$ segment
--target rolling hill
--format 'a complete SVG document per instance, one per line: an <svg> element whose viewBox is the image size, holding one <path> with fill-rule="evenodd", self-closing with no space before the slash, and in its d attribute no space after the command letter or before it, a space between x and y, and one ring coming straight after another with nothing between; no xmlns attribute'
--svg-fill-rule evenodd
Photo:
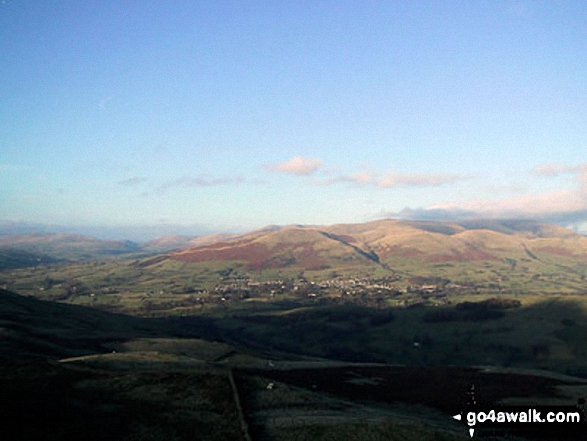
<svg viewBox="0 0 587 441"><path fill-rule="evenodd" d="M345 266L383 266L391 269L400 260L415 260L424 264L446 262L497 261L507 259L511 262L530 259L539 261L563 258L573 261L587 261L587 238L562 227L525 221L497 221L454 223L383 220L361 224L344 224L329 226L290 226L266 229L231 237L219 236L205 237L191 242L194 246L170 253L170 259L186 262L229 261L240 262L247 270L257 270L281 268L296 268L302 270L312 270Z"/></svg>
<svg viewBox="0 0 587 441"><path fill-rule="evenodd" d="M109 258L143 252L139 245L129 241L102 240L85 236L69 234L43 234L36 233L12 236L0 236L0 270L13 268L34 266L63 261L79 261Z"/></svg>
<svg viewBox="0 0 587 441"><path fill-rule="evenodd" d="M321 269L335 265L367 265L375 263L374 258L352 244L339 237L320 229L301 227L286 227L275 230L263 230L227 239L223 238L219 240L175 252L170 255L171 259L188 262L201 262L217 260L224 261L242 261L246 269L257 270L281 268L291 266L303 268L310 270Z"/></svg>
<svg viewBox="0 0 587 441"><path fill-rule="evenodd" d="M585 280L587 276L587 238L562 227L525 221L484 221L453 223L382 220L360 224L341 224L329 226L273 226L242 234L204 236L195 239L171 237L152 242L152 250L116 255L117 259L105 258L111 252L138 249L123 243L98 243L80 239L64 248L71 256L76 245L89 257L93 245L97 251L94 260L71 262L17 269L4 268L0 273L0 285L19 293L43 299L93 306L110 310L151 315L174 313L182 314L203 308L222 306L226 301L243 302L243 306L272 299L274 295L283 300L344 302L351 301L362 305L405 306L417 303L440 303L470 295L494 296L499 295L582 295L586 293ZM155 252L156 247L167 251ZM35 263L34 256L27 259Z"/></svg>
<svg viewBox="0 0 587 441"><path fill-rule="evenodd" d="M142 244L141 245L141 249L151 252L164 252L189 247L191 242L193 238L188 236L176 235L169 235L165 236L162 236Z"/></svg>

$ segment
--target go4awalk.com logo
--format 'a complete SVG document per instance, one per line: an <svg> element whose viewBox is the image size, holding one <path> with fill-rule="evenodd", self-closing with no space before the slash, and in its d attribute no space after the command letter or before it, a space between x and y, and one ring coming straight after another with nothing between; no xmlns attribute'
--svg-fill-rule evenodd
<svg viewBox="0 0 587 441"><path fill-rule="evenodd" d="M452 417L466 426L471 437L475 436L476 431L488 431L493 433L498 432L519 435L529 434L538 432L542 435L553 434L553 438L569 440L587 440L587 420L585 416L585 400L580 398L575 406L497 406L487 407L478 405L474 384L468 392L468 402L465 410Z"/></svg>
<svg viewBox="0 0 587 441"><path fill-rule="evenodd" d="M532 408L517 406L506 406L485 410L471 410L454 415L454 419L462 422L468 426L470 437L474 436L476 428L505 429L512 429L512 431L522 431L526 432L531 430L554 431L560 434L564 432L574 432L578 434L585 434L585 418L581 408L572 406L544 406ZM566 427L560 427L564 423ZM546 427L547 423L551 427Z"/></svg>

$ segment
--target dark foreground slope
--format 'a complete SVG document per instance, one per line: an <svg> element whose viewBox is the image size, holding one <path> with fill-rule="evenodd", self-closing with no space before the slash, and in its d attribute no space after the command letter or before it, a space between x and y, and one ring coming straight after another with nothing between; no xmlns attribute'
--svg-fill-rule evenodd
<svg viewBox="0 0 587 441"><path fill-rule="evenodd" d="M2 337L0 341L0 358L65 357L106 351L104 344L114 341L133 337L153 335L164 332L164 328L157 322L129 316L113 314L93 309L27 298L5 290L0 290L0 333Z"/></svg>
<svg viewBox="0 0 587 441"><path fill-rule="evenodd" d="M2 440L136 440L239 439L240 433L231 388L224 370L208 367L189 374L175 367L173 355L160 356L158 351L135 351L130 363L123 357L119 360L116 349L132 342L144 342L156 349L168 344L175 332L173 324L107 313L86 308L40 301L0 290L0 427ZM183 338L183 349L204 348L206 354L230 350L224 346ZM105 357L102 363L93 364L73 361L87 358Z"/></svg>
<svg viewBox="0 0 587 441"><path fill-rule="evenodd" d="M292 333L291 319L275 324L262 319L268 335L261 337L238 327L229 317L148 319L111 314L86 308L40 301L0 290L0 383L2 440L305 440L469 440L466 429L454 421L451 415L461 410L471 384L479 386L479 399L492 406L504 400L519 403L575 403L586 392L586 382L580 378L512 369L487 369L463 366L417 366L352 363L289 355L271 348L277 341L271 341L270 335ZM481 438L500 440L522 435L522 439L583 439L567 433L560 436L508 431L497 433L477 431ZM305 320L305 326L318 332L321 326L330 331L347 326L340 322L333 323L311 313ZM375 315L349 317L349 325L358 333L364 318L376 328L384 323ZM328 317L342 319L347 311L329 311ZM422 341L417 351L430 352L429 342ZM339 350L344 344L346 338L338 338ZM247 319L249 328L260 325ZM224 337L225 343L210 341ZM194 338L205 334L207 340Z"/></svg>

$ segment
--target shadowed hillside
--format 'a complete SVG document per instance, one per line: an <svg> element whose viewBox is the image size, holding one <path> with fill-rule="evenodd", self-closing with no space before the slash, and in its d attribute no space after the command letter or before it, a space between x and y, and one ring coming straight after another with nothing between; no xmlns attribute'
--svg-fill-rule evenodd
<svg viewBox="0 0 587 441"><path fill-rule="evenodd" d="M450 416L464 409L470 384L475 384L479 403L489 406L505 403L523 405L572 405L587 392L587 353L585 348L586 316L582 302L549 301L524 307L514 301L465 302L446 308L371 309L346 306L298 308L294 305L274 304L255 312L234 310L213 316L160 319L142 319L27 298L2 290L0 294L0 391L6 408L0 415L4 440L111 440L204 440L245 439L243 429L255 440L331 440L333 436L350 440L469 440L466 430ZM540 440L580 440L585 434L570 426L558 431L526 432L518 427L497 433L486 432L494 440L517 439ZM369 361L394 363L390 365L364 363Z"/></svg>
<svg viewBox="0 0 587 441"><path fill-rule="evenodd" d="M44 357L48 356L61 357L108 351L102 345L108 342L142 336L151 336L164 334L167 330L160 323L135 317L113 314L93 309L27 298L5 290L0 290L0 331L2 335L0 342L0 358L17 358L23 356Z"/></svg>

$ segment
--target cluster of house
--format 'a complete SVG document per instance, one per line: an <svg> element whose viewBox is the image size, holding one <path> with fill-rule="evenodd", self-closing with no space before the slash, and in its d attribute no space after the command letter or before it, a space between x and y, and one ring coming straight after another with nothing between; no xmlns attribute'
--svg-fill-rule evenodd
<svg viewBox="0 0 587 441"><path fill-rule="evenodd" d="M401 284L401 276L387 276L380 278L370 278L366 277L345 279L337 278L314 282L303 279L283 279L264 281L255 281L244 278L225 279L222 283L206 291L201 291L201 301L214 303L245 300L259 298L293 298L298 300L309 299L341 299L341 301L354 301L367 304L380 304L395 298L396 304L406 306L421 302L436 304L445 304L448 300L448 294L456 292L461 286L445 282L434 284Z"/></svg>

